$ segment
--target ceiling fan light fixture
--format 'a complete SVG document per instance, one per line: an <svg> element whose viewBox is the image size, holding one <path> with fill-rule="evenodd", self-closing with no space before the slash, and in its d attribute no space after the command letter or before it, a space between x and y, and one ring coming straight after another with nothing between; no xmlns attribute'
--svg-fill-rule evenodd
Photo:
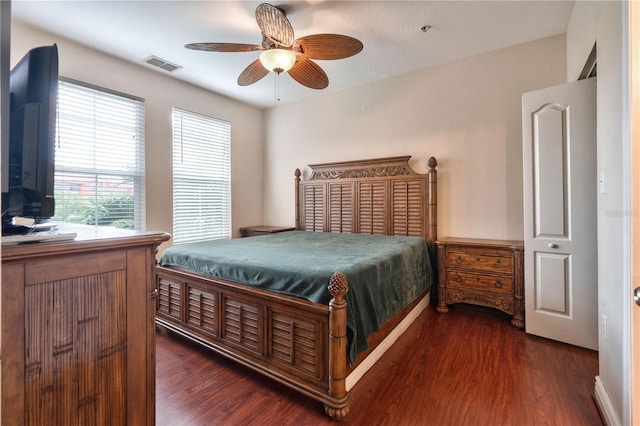
<svg viewBox="0 0 640 426"><path fill-rule="evenodd" d="M273 49L265 50L260 55L260 61L267 70L274 72L278 74L289 71L292 68L296 61L296 56L293 51L289 50L275 48Z"/></svg>

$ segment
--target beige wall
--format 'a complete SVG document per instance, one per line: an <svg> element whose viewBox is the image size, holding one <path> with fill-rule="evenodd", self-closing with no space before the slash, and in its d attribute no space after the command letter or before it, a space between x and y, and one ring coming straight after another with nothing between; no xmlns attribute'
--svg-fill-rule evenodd
<svg viewBox="0 0 640 426"><path fill-rule="evenodd" d="M43 32L13 21L11 31L11 62L13 66L31 47L54 43L58 43L60 63L60 75L140 97L145 99L146 181L146 222L148 230L172 231L171 114L173 106L231 122L232 200L232 229L237 236L239 227L262 223L263 132L265 113L261 110L171 78L162 71L151 70L144 64L139 65L126 62L54 35Z"/></svg>
<svg viewBox="0 0 640 426"><path fill-rule="evenodd" d="M623 2L599 2L577 1L567 33L567 74L569 81L574 81L579 74L593 45L597 42L597 163L598 173L606 173L606 193L598 195L598 300L599 334L599 375L614 411L609 419L618 424L630 424L629 387L630 340L629 331L631 317L629 308L631 295L630 278L630 191L629 161L630 157L628 106L625 100L629 92L628 77L628 54L626 50L627 24L627 4ZM607 319L607 334L603 333L603 314Z"/></svg>
<svg viewBox="0 0 640 426"><path fill-rule="evenodd" d="M265 175L265 223L277 225L294 225L293 171L298 167L302 169L310 163L382 157L396 155L413 155L411 163L418 172L425 172L427 159L434 155L439 161L438 192L438 231L440 236L523 239L521 97L525 92L563 83L566 77L565 36L561 35L495 51L378 82L325 95L310 101L269 110L267 116Z"/></svg>

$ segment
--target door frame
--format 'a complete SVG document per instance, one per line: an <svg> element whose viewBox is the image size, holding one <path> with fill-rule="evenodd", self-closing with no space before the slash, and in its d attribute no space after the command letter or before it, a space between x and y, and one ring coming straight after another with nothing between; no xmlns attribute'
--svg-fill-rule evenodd
<svg viewBox="0 0 640 426"><path fill-rule="evenodd" d="M632 232L631 261L632 272L628 292L623 298L629 297L631 314L630 337L630 366L631 372L629 406L631 424L640 424L640 307L634 304L632 294L635 287L640 286L640 218L638 214L640 210L640 3L633 1L629 1L629 41L628 45L629 51L629 86L630 90L629 109L631 156L631 172L630 193L632 212L637 212L630 215Z"/></svg>

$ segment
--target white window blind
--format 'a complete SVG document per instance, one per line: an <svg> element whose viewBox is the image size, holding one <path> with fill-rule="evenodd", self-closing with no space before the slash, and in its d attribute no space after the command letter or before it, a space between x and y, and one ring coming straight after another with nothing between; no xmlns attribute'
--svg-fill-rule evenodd
<svg viewBox="0 0 640 426"><path fill-rule="evenodd" d="M213 239L229 238L231 234L230 215L230 124L224 121L174 108L173 113L173 243L176 244Z"/></svg>
<svg viewBox="0 0 640 426"><path fill-rule="evenodd" d="M55 166L55 198L56 206L54 219L68 222L142 230L145 228L144 171L144 100L67 80L60 80L58 94L57 140Z"/></svg>

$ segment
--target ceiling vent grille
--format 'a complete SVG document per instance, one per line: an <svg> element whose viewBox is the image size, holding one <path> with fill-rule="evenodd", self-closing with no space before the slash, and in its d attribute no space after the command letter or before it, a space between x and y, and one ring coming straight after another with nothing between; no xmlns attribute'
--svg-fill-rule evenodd
<svg viewBox="0 0 640 426"><path fill-rule="evenodd" d="M169 72L172 72L178 69L182 68L181 66L174 64L152 55L145 60L146 63L151 65L162 69Z"/></svg>

